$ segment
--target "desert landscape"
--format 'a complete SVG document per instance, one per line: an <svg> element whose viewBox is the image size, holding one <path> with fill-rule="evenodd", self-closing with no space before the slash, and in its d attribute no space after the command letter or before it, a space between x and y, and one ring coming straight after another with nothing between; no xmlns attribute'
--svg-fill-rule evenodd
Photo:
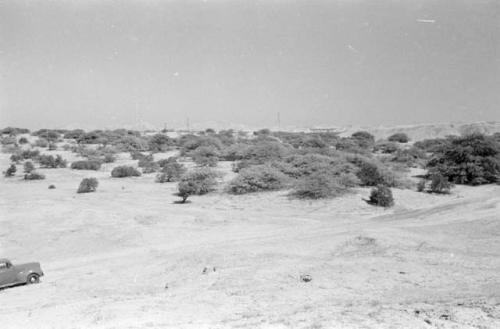
<svg viewBox="0 0 500 329"><path fill-rule="evenodd" d="M1 0L0 13L0 329L500 329L500 1L288 0L50 0Z"/></svg>
<svg viewBox="0 0 500 329"><path fill-rule="evenodd" d="M43 180L24 180L20 168L15 176L2 178L1 201L0 254L16 262L39 261L45 274L40 284L7 288L0 291L2 328L432 328L500 328L500 217L500 184L475 186L456 185L449 194L422 193L415 190L415 185L393 189L394 207L376 207L365 202L370 196L370 187L356 187L341 196L313 199L299 199L291 196L289 189L240 194L227 193L223 186L235 178L233 161L219 160L213 168L220 172L216 190L204 195L192 195L185 204L178 203L178 182L156 183L157 172L144 173L139 177L114 178L109 173L118 165L138 165L128 152L118 152L114 163L105 163L97 170L77 170L69 168L36 168L47 177ZM20 149L38 149L45 155L59 155L71 163L87 158L64 148L65 144L75 145L72 140L59 137L48 147L32 147L41 137L22 133L15 138L30 141ZM76 193L79 181L87 177L97 178L99 185L94 193ZM170 151L153 153L154 161L178 156L183 151L173 147ZM403 173L410 182L416 182L425 170L416 166ZM11 153L2 153L0 167L7 168L11 162ZM177 158L183 166L196 170L191 157ZM258 144L259 137L250 140Z"/></svg>

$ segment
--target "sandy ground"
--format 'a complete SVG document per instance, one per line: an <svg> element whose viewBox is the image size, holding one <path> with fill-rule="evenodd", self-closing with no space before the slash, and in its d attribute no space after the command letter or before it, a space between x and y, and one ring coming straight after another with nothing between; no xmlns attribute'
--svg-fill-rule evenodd
<svg viewBox="0 0 500 329"><path fill-rule="evenodd" d="M40 261L45 274L41 284L0 290L0 328L346 328L500 328L500 186L457 187L450 196L437 196L405 190L393 190L397 205L389 210L371 207L360 199L369 195L369 189L360 189L342 198L314 202L290 200L285 192L232 196L221 193L192 198L189 204L173 204L176 184L155 184L153 173L137 178L113 179L108 172L117 164L108 164L98 172L52 169L42 170L47 176L47 180L27 182L21 179L21 165L15 178L1 178L0 201L0 257L10 258L14 262ZM81 178L96 176L100 184L97 193L75 194ZM8 168L8 155L0 154L0 168ZM299 277L308 274L313 280L305 283ZM221 163L221 170L229 172L229 163ZM49 191L48 184L55 184L57 188ZM131 162L122 157L119 163Z"/></svg>

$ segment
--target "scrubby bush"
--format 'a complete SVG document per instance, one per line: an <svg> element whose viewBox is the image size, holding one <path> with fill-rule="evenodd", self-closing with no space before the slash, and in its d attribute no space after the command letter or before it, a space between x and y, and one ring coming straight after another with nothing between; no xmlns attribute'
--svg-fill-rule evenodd
<svg viewBox="0 0 500 329"><path fill-rule="evenodd" d="M223 147L222 143L219 139L214 136L203 136L187 135L183 135L179 140L179 144L181 148L181 155L186 155L190 156L192 151L193 151L200 147L204 146L208 147L211 146L220 151Z"/></svg>
<svg viewBox="0 0 500 329"><path fill-rule="evenodd" d="M67 164L67 161L63 159L59 154L55 157L51 155L43 155L43 154L38 157L38 163L39 161L41 167L46 168L66 168Z"/></svg>
<svg viewBox="0 0 500 329"><path fill-rule="evenodd" d="M81 182L77 191L77 193L84 193L95 192L98 186L98 181L97 179L92 177L93 178L84 178Z"/></svg>
<svg viewBox="0 0 500 329"><path fill-rule="evenodd" d="M236 178L229 182L227 189L231 194L242 194L254 192L277 190L282 189L287 184L287 177L277 169L267 165L255 165L241 170Z"/></svg>
<svg viewBox="0 0 500 329"><path fill-rule="evenodd" d="M438 152L445 146L450 143L450 142L454 137L449 136L451 137L447 138L425 139L424 140L418 141L414 143L414 147L421 149L426 152L430 152L433 153Z"/></svg>
<svg viewBox="0 0 500 329"><path fill-rule="evenodd" d="M14 176L17 170L16 166L13 164L12 163L6 171L5 170L4 176L6 177L10 177Z"/></svg>
<svg viewBox="0 0 500 329"><path fill-rule="evenodd" d="M376 206L387 207L391 207L394 205L394 201L391 189L388 187L384 185L378 185L378 186L372 189L370 195L370 199L369 197L368 203Z"/></svg>
<svg viewBox="0 0 500 329"><path fill-rule="evenodd" d="M21 160L30 159L37 159L40 154L41 153L37 150L18 150L18 151L11 155L10 160L13 162L20 162Z"/></svg>
<svg viewBox="0 0 500 329"><path fill-rule="evenodd" d="M176 161L170 161L165 164L162 168L160 173L158 174L156 178L156 182L160 183L171 182L179 181L182 175L186 172L186 168L181 164L180 164Z"/></svg>
<svg viewBox="0 0 500 329"><path fill-rule="evenodd" d="M31 161L27 161L26 163L25 161L23 168L24 166L24 171L25 173L29 173L33 171L34 169L35 171L35 168L32 162Z"/></svg>
<svg viewBox="0 0 500 329"><path fill-rule="evenodd" d="M34 171L31 172L24 175L24 180L41 180L45 179L45 175L38 173Z"/></svg>
<svg viewBox="0 0 500 329"><path fill-rule="evenodd" d="M219 157L219 151L213 146L200 146L192 152L192 156L195 163L199 166L206 166L213 167L217 166L218 161Z"/></svg>
<svg viewBox="0 0 500 329"><path fill-rule="evenodd" d="M450 183L446 177L439 173L433 173L431 174L430 175L430 187L429 192L433 193L442 194L449 194L451 189L453 185L454 184Z"/></svg>
<svg viewBox="0 0 500 329"><path fill-rule="evenodd" d="M459 184L475 185L500 182L500 144L490 137L480 134L474 134L450 139L448 143L444 144L428 163L427 165L431 172L438 173L442 175L452 182Z"/></svg>
<svg viewBox="0 0 500 329"><path fill-rule="evenodd" d="M38 138L35 142L34 146L37 147L39 147L44 148L49 146L49 144L48 140L47 140L43 138Z"/></svg>
<svg viewBox="0 0 500 329"><path fill-rule="evenodd" d="M19 144L27 144L29 142L27 138L25 137L21 137L18 141Z"/></svg>
<svg viewBox="0 0 500 329"><path fill-rule="evenodd" d="M106 163L112 163L116 161L116 158L114 154L110 153L106 153L105 155L104 153L103 162Z"/></svg>
<svg viewBox="0 0 500 329"><path fill-rule="evenodd" d="M26 134L30 132L30 130L25 128L10 127L6 127L1 130L0 134L17 135L22 134Z"/></svg>
<svg viewBox="0 0 500 329"><path fill-rule="evenodd" d="M368 148L373 146L375 142L375 139L373 135L368 132L364 131L359 131L354 133L353 133L351 137L355 140L360 147L364 148Z"/></svg>
<svg viewBox="0 0 500 329"><path fill-rule="evenodd" d="M0 139L1 144L4 145L17 145L17 141L15 137L16 136L1 136Z"/></svg>
<svg viewBox="0 0 500 329"><path fill-rule="evenodd" d="M79 160L81 161L76 161L71 164L71 169L80 170L99 170L101 166L101 162L94 160Z"/></svg>
<svg viewBox="0 0 500 329"><path fill-rule="evenodd" d="M113 169L110 176L119 178L126 177L136 177L141 176L141 174L138 170L131 166L118 166Z"/></svg>
<svg viewBox="0 0 500 329"><path fill-rule="evenodd" d="M335 148L340 151L347 152L345 153L364 154L368 154L369 152L368 147L362 143L360 143L360 141L353 138L340 138L336 143ZM365 146L360 146L363 145Z"/></svg>
<svg viewBox="0 0 500 329"><path fill-rule="evenodd" d="M417 147L412 147L407 149L397 150L392 157L390 161L404 164L408 167L413 167L417 165L423 165L427 157L425 152Z"/></svg>
<svg viewBox="0 0 500 329"><path fill-rule="evenodd" d="M388 141L402 143L406 143L409 141L409 137L404 133L396 133L388 137Z"/></svg>
<svg viewBox="0 0 500 329"><path fill-rule="evenodd" d="M396 152L400 149L397 143L388 141L380 141L376 143L374 147L374 151L379 152L386 154L392 154Z"/></svg>
<svg viewBox="0 0 500 329"><path fill-rule="evenodd" d="M49 143L48 150L51 151L57 150L57 145L54 143Z"/></svg>
<svg viewBox="0 0 500 329"><path fill-rule="evenodd" d="M420 192L424 192L426 187L426 179L424 178L420 180L417 184L417 191Z"/></svg>
<svg viewBox="0 0 500 329"><path fill-rule="evenodd" d="M303 199L317 199L333 197L341 195L348 191L348 187L337 177L325 171L320 172L316 172L310 175L304 177L299 180L294 188L292 196Z"/></svg>
<svg viewBox="0 0 500 329"><path fill-rule="evenodd" d="M261 141L254 145L252 145L245 150L243 154L243 160L236 163L233 167L233 171L237 172L242 169L250 166L255 165L264 164L271 161L278 161L282 159L291 154L292 149L283 145L276 141L269 141Z"/></svg>
<svg viewBox="0 0 500 329"><path fill-rule="evenodd" d="M40 130L33 132L32 135L42 137L51 142L58 140L60 136L60 132L56 130L48 129L40 129Z"/></svg>
<svg viewBox="0 0 500 329"><path fill-rule="evenodd" d="M166 151L176 143L171 139L171 138L166 135L162 134L158 134L154 135L149 139L148 146L150 152L164 152Z"/></svg>
<svg viewBox="0 0 500 329"><path fill-rule="evenodd" d="M189 196L194 195L201 195L206 194L214 190L216 185L216 179L218 175L216 172L208 168L198 168L183 175L178 185L178 191L177 195L182 198L182 204L186 201Z"/></svg>
<svg viewBox="0 0 500 329"><path fill-rule="evenodd" d="M56 186L52 184L48 186L48 189L55 189L56 187Z"/></svg>
<svg viewBox="0 0 500 329"><path fill-rule="evenodd" d="M177 157L169 157L169 158L158 160L157 163L161 169L162 168L163 168L170 163L177 163Z"/></svg>
<svg viewBox="0 0 500 329"><path fill-rule="evenodd" d="M395 175L389 169L385 167L380 163L374 160L363 157L358 156L352 159L353 163L359 167L359 169L356 174L361 181L361 185L366 186L374 186L382 184L393 187L397 185L397 180Z"/></svg>
<svg viewBox="0 0 500 329"><path fill-rule="evenodd" d="M143 156L138 156L134 154L134 157L137 157L139 161L138 162L138 167L151 167L154 160L154 158L152 154L144 155L141 154L143 153L138 153L142 155Z"/></svg>
<svg viewBox="0 0 500 329"><path fill-rule="evenodd" d="M81 138L85 133L85 131L81 129L73 129L75 130L71 130L64 133L63 137L66 139L73 139L77 140Z"/></svg>

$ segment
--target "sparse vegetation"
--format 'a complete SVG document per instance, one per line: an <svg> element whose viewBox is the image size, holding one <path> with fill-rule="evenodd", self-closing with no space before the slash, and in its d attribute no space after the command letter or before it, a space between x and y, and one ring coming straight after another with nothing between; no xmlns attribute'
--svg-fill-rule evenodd
<svg viewBox="0 0 500 329"><path fill-rule="evenodd" d="M92 178L84 178L81 182L77 191L77 193L84 193L95 192L98 186L98 181L96 178L90 177Z"/></svg>

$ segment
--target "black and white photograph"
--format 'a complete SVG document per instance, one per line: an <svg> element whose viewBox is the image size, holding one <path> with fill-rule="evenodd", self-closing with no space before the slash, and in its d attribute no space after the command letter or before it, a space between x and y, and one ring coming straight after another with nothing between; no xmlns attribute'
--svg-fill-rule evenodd
<svg viewBox="0 0 500 329"><path fill-rule="evenodd" d="M500 0L0 0L0 329L500 329Z"/></svg>

